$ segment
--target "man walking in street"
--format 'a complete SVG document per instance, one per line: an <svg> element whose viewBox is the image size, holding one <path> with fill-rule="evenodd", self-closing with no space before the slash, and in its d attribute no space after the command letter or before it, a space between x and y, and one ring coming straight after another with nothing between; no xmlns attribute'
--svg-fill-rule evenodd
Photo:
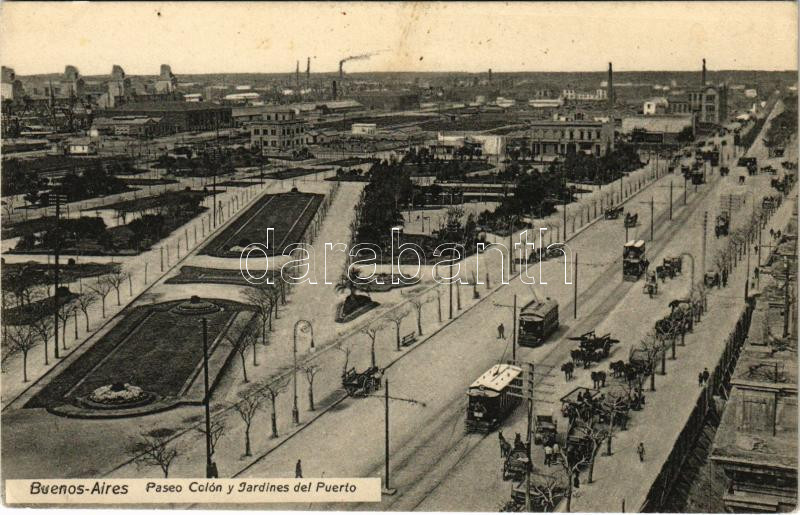
<svg viewBox="0 0 800 515"><path fill-rule="evenodd" d="M637 452L639 456L640 462L644 461L645 452L645 448L644 447L643 442L639 442L637 449Z"/></svg>
<svg viewBox="0 0 800 515"><path fill-rule="evenodd" d="M498 331L498 339L505 339L504 329L504 325L501 323L500 323L497 329Z"/></svg>
<svg viewBox="0 0 800 515"><path fill-rule="evenodd" d="M553 449L548 443L544 448L545 455L544 460L544 465L546 466L550 466L552 462L553 450Z"/></svg>
<svg viewBox="0 0 800 515"><path fill-rule="evenodd" d="M701 386L703 385L703 376L702 372L699 372L698 375L698 385Z"/></svg>
<svg viewBox="0 0 800 515"><path fill-rule="evenodd" d="M704 370L702 374L703 384L706 385L708 384L708 381L710 377L710 374L707 368L704 368Z"/></svg>
<svg viewBox="0 0 800 515"><path fill-rule="evenodd" d="M302 478L302 466L301 461L299 458L296 464L296 478Z"/></svg>

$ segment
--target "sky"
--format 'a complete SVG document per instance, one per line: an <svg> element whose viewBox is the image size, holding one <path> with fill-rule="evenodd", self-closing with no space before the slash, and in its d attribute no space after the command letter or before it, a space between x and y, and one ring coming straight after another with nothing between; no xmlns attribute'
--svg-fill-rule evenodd
<svg viewBox="0 0 800 515"><path fill-rule="evenodd" d="M0 7L0 61L20 75L62 72L66 64L76 65L82 75L109 74L114 63L122 66L128 74L157 74L161 63L170 64L174 73L292 73L298 60L303 71L310 56L312 72L336 72L340 58L372 52L372 58L347 63L344 71L464 71L469 72L556 71L603 71L611 61L616 71L667 70L697 70L704 56L710 69L797 70L797 4L793 2L740 2L652 2L376 3L270 3L174 2L89 3L1 2Z"/></svg>

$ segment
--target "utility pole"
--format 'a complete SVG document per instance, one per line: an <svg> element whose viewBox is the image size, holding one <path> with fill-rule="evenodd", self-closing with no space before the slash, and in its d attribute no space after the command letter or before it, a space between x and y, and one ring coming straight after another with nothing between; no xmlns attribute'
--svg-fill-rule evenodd
<svg viewBox="0 0 800 515"><path fill-rule="evenodd" d="M516 360L517 334L517 295L515 294L513 299L512 326L512 359Z"/></svg>
<svg viewBox="0 0 800 515"><path fill-rule="evenodd" d="M534 367L532 363L528 363L528 370L527 390L528 406L527 435L528 463L526 469L526 511L530 513L532 511L531 498L531 471L532 465L531 452L533 427L534 421L534 386L533 382L534 376Z"/></svg>
<svg viewBox="0 0 800 515"><path fill-rule="evenodd" d="M783 332L783 338L787 338L789 335L789 314L790 300L789 291L790 287L789 278L789 265L788 256L784 256L785 274L784 308L783 310L784 314Z"/></svg>
<svg viewBox="0 0 800 515"><path fill-rule="evenodd" d="M59 350L59 319L58 315L59 309L59 274L60 270L59 263L59 258L61 242L61 235L59 226L60 218L60 205L62 195L56 194L55 197L56 204L55 208L55 229L54 258L54 346L54 358L60 359Z"/></svg>
<svg viewBox="0 0 800 515"><path fill-rule="evenodd" d="M654 199L655 198L651 197L650 207L651 212L650 231L650 241L654 241Z"/></svg>
<svg viewBox="0 0 800 515"><path fill-rule="evenodd" d="M209 388L208 355L207 330L207 318L202 318L203 353L204 385L204 400L205 422L206 456L206 478L217 477L214 465L212 461L211 438L211 432Z"/></svg>
<svg viewBox="0 0 800 515"><path fill-rule="evenodd" d="M704 281L705 279L706 265L706 240L708 217L708 212L705 210L703 219L702 242L701 265L700 270Z"/></svg>
<svg viewBox="0 0 800 515"><path fill-rule="evenodd" d="M577 317L577 309L578 277L578 252L575 253L574 262L573 289L573 318L576 319Z"/></svg>
<svg viewBox="0 0 800 515"><path fill-rule="evenodd" d="M385 482L383 492L388 495L393 495L397 490L390 488L390 443L389 428L390 430L389 421L389 381L387 377L385 384L385 393L384 397L385 403L385 476Z"/></svg>
<svg viewBox="0 0 800 515"><path fill-rule="evenodd" d="M746 302L749 295L750 271L750 247L749 242L745 242L747 260L746 263L746 274L745 291L744 296Z"/></svg>

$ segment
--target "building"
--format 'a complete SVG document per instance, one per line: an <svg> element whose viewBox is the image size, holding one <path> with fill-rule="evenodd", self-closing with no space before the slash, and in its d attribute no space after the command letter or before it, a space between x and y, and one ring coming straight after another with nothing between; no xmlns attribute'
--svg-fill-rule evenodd
<svg viewBox="0 0 800 515"><path fill-rule="evenodd" d="M528 105L533 108L536 109L559 108L563 106L564 102L562 98L533 98L528 100Z"/></svg>
<svg viewBox="0 0 800 515"><path fill-rule="evenodd" d="M1 100L20 101L24 95L24 90L21 81L16 78L14 69L3 66L2 69L2 79L0 82L1 87L0 94Z"/></svg>
<svg viewBox="0 0 800 515"><path fill-rule="evenodd" d="M249 124L251 148L260 148L264 152L281 152L299 150L306 146L306 124L303 120L298 118L294 110L282 109L264 113L260 121L254 121Z"/></svg>
<svg viewBox="0 0 800 515"><path fill-rule="evenodd" d="M678 135L689 127L693 139L695 130L695 117L691 114L684 114L680 115L652 115L623 117L620 132L630 138L632 142L658 144L679 145Z"/></svg>
<svg viewBox="0 0 800 515"><path fill-rule="evenodd" d="M109 118L95 118L89 134L93 136L105 135L126 136L141 138L149 138L163 135L169 132L168 126L162 122L162 118L157 117L139 116L134 115L130 116L120 116Z"/></svg>
<svg viewBox="0 0 800 515"><path fill-rule="evenodd" d="M351 126L351 134L358 136L374 136L377 131L377 124L373 123L353 123Z"/></svg>
<svg viewBox="0 0 800 515"><path fill-rule="evenodd" d="M669 103L667 99L663 97L654 97L644 102L643 107L643 115L651 115L662 114L666 113Z"/></svg>
<svg viewBox="0 0 800 515"><path fill-rule="evenodd" d="M513 141L516 148L526 148L534 158L550 158L580 152L598 156L604 155L614 147L614 131L613 124L586 120L573 120L567 121L545 120L539 121L535 120L528 122L529 128L508 135L509 145Z"/></svg>
<svg viewBox="0 0 800 515"><path fill-rule="evenodd" d="M97 112L98 117L112 118L122 116L141 116L161 119L167 133L173 133L193 131L211 130L232 127L232 112L231 107L202 102L165 101L163 102L132 102L110 109L102 109Z"/></svg>
<svg viewBox="0 0 800 515"><path fill-rule="evenodd" d="M766 266L762 266L748 336L730 380L731 391L715 437L710 459L722 468L729 481L728 490L722 498L727 510L735 512L789 512L797 508L798 435L797 388L797 323L796 294L797 221L795 204L795 213L783 239L771 255Z"/></svg>
<svg viewBox="0 0 800 515"><path fill-rule="evenodd" d="M482 134L474 133L468 134L463 131L459 131L454 133L439 132L435 141L430 142L429 146L435 156L446 159L452 158L457 153L456 151L463 148L468 148L472 151L473 155L480 156L487 158L497 158L504 156L506 147L506 137L502 135Z"/></svg>
<svg viewBox="0 0 800 515"><path fill-rule="evenodd" d="M415 93L380 91L378 92L359 92L352 95L353 99L368 109L372 110L376 109L383 110L397 111L419 109L420 103L420 95Z"/></svg>
<svg viewBox="0 0 800 515"><path fill-rule="evenodd" d="M598 88L593 91L585 91L577 90L569 86L561 91L561 96L562 98L569 101L606 101L608 98L606 88Z"/></svg>
<svg viewBox="0 0 800 515"><path fill-rule="evenodd" d="M97 155L97 148L96 143L86 138L79 138L67 141L65 145L65 153L69 155L78 156Z"/></svg>
<svg viewBox="0 0 800 515"><path fill-rule="evenodd" d="M176 91L178 82L174 74L172 73L171 68L168 64L162 64L160 68L160 73L155 85L155 89L156 93L161 94L172 93Z"/></svg>

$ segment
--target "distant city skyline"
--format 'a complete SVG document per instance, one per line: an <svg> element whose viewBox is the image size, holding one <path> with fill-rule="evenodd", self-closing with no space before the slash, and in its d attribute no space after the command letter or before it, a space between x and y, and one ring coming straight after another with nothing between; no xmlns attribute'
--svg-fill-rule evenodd
<svg viewBox="0 0 800 515"><path fill-rule="evenodd" d="M632 3L407 4L235 3L132 3L9 3L2 5L2 33L0 37L0 60L21 75L63 72L65 64L75 65L82 75L107 75L116 63L131 75L156 75L161 64L170 64L175 74L291 73L299 60L302 72L310 56L312 73L337 72L340 58L374 52L372 58L346 62L347 73L386 72L507 72L603 72L611 61L616 71L698 71L704 57L710 70L797 70L797 5L793 2L764 2Z"/></svg>

